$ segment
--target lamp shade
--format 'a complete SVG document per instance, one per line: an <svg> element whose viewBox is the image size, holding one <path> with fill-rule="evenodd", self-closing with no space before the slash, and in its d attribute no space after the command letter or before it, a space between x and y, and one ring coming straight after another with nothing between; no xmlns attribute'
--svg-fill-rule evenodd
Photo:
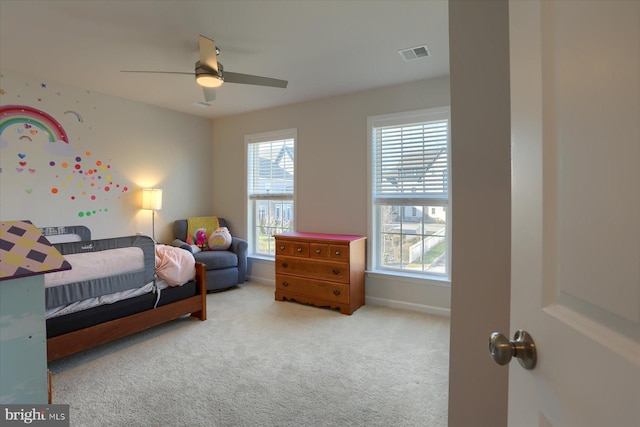
<svg viewBox="0 0 640 427"><path fill-rule="evenodd" d="M142 209L157 210L162 210L162 189L148 188L150 189L142 189Z"/></svg>

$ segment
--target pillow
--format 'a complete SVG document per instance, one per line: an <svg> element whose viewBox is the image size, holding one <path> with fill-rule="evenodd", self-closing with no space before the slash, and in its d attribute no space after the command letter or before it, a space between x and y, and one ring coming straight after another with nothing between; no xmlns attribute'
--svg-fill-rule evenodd
<svg viewBox="0 0 640 427"><path fill-rule="evenodd" d="M193 254L195 254L201 251L201 250L198 246L194 245L190 245L178 239L174 239L171 244L171 246L180 248L189 252Z"/></svg>
<svg viewBox="0 0 640 427"><path fill-rule="evenodd" d="M227 250L231 246L232 238L229 231L227 227L220 227L213 233L209 236L208 243L209 250Z"/></svg>

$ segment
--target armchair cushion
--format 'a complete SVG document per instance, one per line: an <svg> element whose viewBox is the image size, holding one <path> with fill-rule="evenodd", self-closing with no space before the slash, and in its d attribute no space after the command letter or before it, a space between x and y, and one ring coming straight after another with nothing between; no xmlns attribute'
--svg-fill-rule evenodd
<svg viewBox="0 0 640 427"><path fill-rule="evenodd" d="M204 251L194 254L195 261L205 264L207 270L216 270L225 268L236 267L238 266L238 258L236 254L230 251Z"/></svg>

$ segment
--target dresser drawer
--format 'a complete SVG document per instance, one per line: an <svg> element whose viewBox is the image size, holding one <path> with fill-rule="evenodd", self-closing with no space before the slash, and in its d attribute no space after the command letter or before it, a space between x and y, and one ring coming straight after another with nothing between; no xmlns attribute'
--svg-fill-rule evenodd
<svg viewBox="0 0 640 427"><path fill-rule="evenodd" d="M333 302L344 304L349 304L349 285L343 284L333 283L285 275L276 274L276 289L289 295L297 294L303 296Z"/></svg>
<svg viewBox="0 0 640 427"><path fill-rule="evenodd" d="M323 243L309 243L309 257L317 259L324 259L341 260L348 263L350 254L349 251L349 246L343 245L334 245Z"/></svg>
<svg viewBox="0 0 640 427"><path fill-rule="evenodd" d="M309 243L305 242L285 241L276 241L276 255L298 256L301 257L309 257Z"/></svg>
<svg viewBox="0 0 640 427"><path fill-rule="evenodd" d="M318 279L334 281L345 283L349 283L350 277L349 263L335 262L325 262L309 258L281 257L276 257L275 269L276 273L303 276Z"/></svg>
<svg viewBox="0 0 640 427"><path fill-rule="evenodd" d="M330 245L321 243L310 243L309 248L309 254L311 258L320 259L329 259L330 253Z"/></svg>
<svg viewBox="0 0 640 427"><path fill-rule="evenodd" d="M349 246L343 245L330 245L329 251L329 255L332 260L338 260L349 261L350 255Z"/></svg>

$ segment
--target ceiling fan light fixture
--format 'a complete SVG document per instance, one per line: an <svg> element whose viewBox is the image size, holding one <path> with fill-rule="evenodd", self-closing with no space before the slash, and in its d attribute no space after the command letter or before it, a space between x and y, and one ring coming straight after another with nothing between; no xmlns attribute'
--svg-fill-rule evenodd
<svg viewBox="0 0 640 427"><path fill-rule="evenodd" d="M196 81L199 85L210 88L216 88L221 86L224 80L219 76L215 74L211 73L201 73L196 75Z"/></svg>
<svg viewBox="0 0 640 427"><path fill-rule="evenodd" d="M204 87L211 88L216 88L221 86L224 81L223 72L223 66L219 63L216 64L218 68L217 70L201 65L201 61L197 61L195 65L195 74L196 82L200 85Z"/></svg>

